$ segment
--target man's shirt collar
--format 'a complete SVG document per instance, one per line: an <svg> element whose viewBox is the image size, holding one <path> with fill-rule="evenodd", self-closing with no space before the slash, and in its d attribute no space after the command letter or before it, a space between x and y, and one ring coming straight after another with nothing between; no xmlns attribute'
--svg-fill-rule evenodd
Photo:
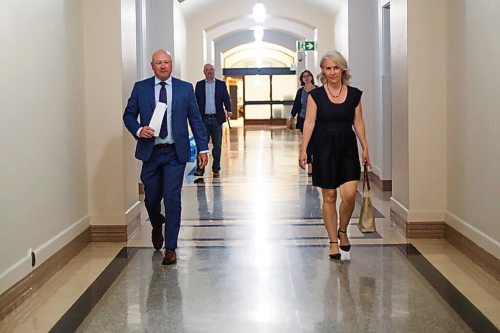
<svg viewBox="0 0 500 333"><path fill-rule="evenodd" d="M165 81L167 85L172 85L172 76L168 76L170 77L166 80ZM157 85L161 82L163 81L161 80L157 77L155 75L155 85Z"/></svg>

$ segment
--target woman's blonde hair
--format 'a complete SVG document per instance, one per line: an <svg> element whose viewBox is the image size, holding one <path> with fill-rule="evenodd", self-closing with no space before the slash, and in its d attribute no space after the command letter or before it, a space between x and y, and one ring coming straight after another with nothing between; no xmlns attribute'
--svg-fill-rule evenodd
<svg viewBox="0 0 500 333"><path fill-rule="evenodd" d="M318 75L318 80L320 80L322 84L326 84L326 78L324 77L323 70L324 64L326 60L330 60L334 61L337 66L342 70L342 74L341 79L343 84L348 85L351 78L350 70L346 60L341 53L337 51L332 51L334 52L329 52L324 55L321 59L320 63L321 71Z"/></svg>

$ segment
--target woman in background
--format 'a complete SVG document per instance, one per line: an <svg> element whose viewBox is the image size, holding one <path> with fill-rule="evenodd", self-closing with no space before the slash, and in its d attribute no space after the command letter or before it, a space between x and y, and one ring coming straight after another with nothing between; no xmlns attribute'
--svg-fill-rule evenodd
<svg viewBox="0 0 500 333"><path fill-rule="evenodd" d="M293 119L297 116L297 121L296 128L300 130L303 134L303 126L305 119L306 115L307 99L310 92L317 87L315 84L313 75L308 69L302 71L299 77L300 82L302 86L298 90L295 97L289 120L289 127L290 130L293 123ZM308 175L311 176L312 174L312 154L309 147L307 150L307 155Z"/></svg>

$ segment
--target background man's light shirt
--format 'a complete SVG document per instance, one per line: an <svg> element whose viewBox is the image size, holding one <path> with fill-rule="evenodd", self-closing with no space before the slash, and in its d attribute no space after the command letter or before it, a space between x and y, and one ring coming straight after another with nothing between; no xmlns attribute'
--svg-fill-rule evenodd
<svg viewBox="0 0 500 333"><path fill-rule="evenodd" d="M205 114L216 114L215 99L215 80L210 81L206 80L205 89L206 102L205 109Z"/></svg>

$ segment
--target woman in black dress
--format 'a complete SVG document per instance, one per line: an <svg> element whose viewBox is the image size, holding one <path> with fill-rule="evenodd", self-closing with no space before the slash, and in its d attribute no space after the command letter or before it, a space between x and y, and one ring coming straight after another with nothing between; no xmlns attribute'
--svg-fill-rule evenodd
<svg viewBox="0 0 500 333"><path fill-rule="evenodd" d="M297 116L296 128L303 132L303 126L305 119L306 113L307 99L310 91L318 87L315 84L313 75L308 69L302 71L299 77L300 82L302 86L298 90L295 97L289 120L289 128L291 129L293 123L293 119ZM307 167L308 175L311 176L312 174L312 160L311 143L307 149Z"/></svg>
<svg viewBox="0 0 500 333"><path fill-rule="evenodd" d="M313 185L321 188L323 201L322 211L323 219L329 238L329 256L333 259L341 259L339 248L347 253L351 248L347 233L347 228L354 208L357 186L361 170L357 146L356 135L362 147L362 163L371 166L362 115L361 97L362 93L359 89L349 86L350 75L346 60L338 51L326 54L320 61L321 72L320 77L323 86L311 91L308 98L306 116L304 124L302 144L299 161L300 167L305 168L307 157L306 149L314 129L313 158ZM340 225L337 230L337 212L336 207L337 187L340 191L341 203L339 209L339 219Z"/></svg>

